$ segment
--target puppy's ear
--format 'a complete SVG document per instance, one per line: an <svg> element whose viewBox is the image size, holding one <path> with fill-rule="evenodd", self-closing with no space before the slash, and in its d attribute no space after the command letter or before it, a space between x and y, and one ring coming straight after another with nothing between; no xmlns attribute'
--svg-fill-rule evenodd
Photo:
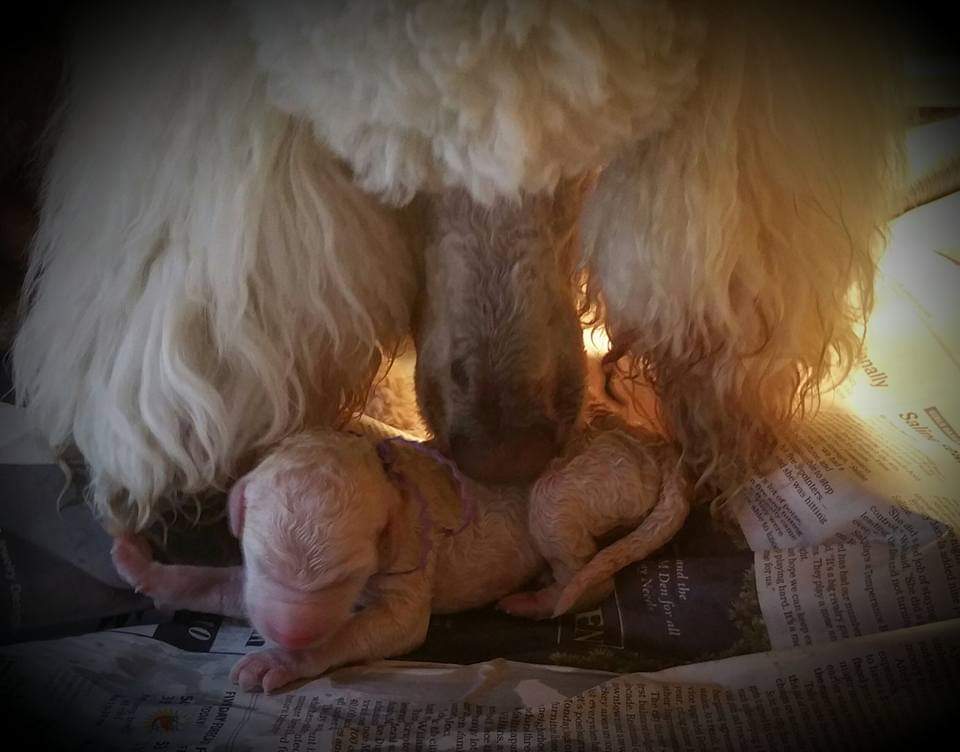
<svg viewBox="0 0 960 752"><path fill-rule="evenodd" d="M232 488L228 497L228 513L229 527L231 532L235 538L240 539L242 535L246 502L244 494L247 481L245 478L241 478Z"/></svg>

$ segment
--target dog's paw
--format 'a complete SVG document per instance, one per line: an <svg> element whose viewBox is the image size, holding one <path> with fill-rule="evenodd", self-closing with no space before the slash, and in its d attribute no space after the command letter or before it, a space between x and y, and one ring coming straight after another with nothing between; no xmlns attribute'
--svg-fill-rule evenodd
<svg viewBox="0 0 960 752"><path fill-rule="evenodd" d="M299 678L317 675L323 672L306 666L302 658L292 651L281 649L270 649L248 655L239 660L232 670L230 677L234 684L239 684L244 691L254 692L262 690L270 693Z"/></svg>
<svg viewBox="0 0 960 752"><path fill-rule="evenodd" d="M138 592L150 593L150 572L154 562L149 544L145 539L128 533L115 538L111 550L111 556L115 567L120 576Z"/></svg>

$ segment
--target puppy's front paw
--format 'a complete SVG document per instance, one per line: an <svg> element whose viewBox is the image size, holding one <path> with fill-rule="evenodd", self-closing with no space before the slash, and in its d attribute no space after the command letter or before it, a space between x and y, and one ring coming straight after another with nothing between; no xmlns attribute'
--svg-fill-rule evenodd
<svg viewBox="0 0 960 752"><path fill-rule="evenodd" d="M282 649L269 649L264 651L245 656L237 662L231 673L231 680L245 691L252 692L262 690L269 693L299 678L319 675L324 670L308 664L295 652Z"/></svg>
<svg viewBox="0 0 960 752"><path fill-rule="evenodd" d="M115 567L120 576L138 592L150 593L150 573L153 562L152 552L148 542L143 538L128 533L115 538L112 546L111 555Z"/></svg>

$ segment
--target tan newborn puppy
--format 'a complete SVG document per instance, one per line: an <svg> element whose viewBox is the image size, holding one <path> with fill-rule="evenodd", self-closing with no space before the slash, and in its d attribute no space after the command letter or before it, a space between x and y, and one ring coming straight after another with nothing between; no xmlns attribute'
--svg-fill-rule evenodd
<svg viewBox="0 0 960 752"><path fill-rule="evenodd" d="M509 613L530 618L546 618L597 603L613 590L613 576L629 564L645 558L668 542L680 530L690 510L690 490L684 478L676 450L657 435L636 426L630 426L614 415L603 413L591 420L590 426L571 442L562 456L552 462L531 489L528 524L536 544L552 570L554 583L538 591L517 593L501 600L497 606ZM597 543L626 528L631 531L599 552Z"/></svg>
<svg viewBox="0 0 960 752"><path fill-rule="evenodd" d="M488 489L463 479L475 517L462 531L464 509L457 481L442 463L413 444L394 442L375 444L363 437L327 431L299 434L284 441L232 490L229 503L231 528L241 541L244 566L232 568L170 566L152 561L145 545L130 535L116 540L113 557L119 572L135 587L165 605L246 616L260 633L281 647L243 657L232 674L245 690L261 686L268 692L300 677L315 676L342 664L373 660L407 652L423 642L431 614L473 609L520 588L543 567L526 525L525 488Z"/></svg>
<svg viewBox="0 0 960 752"><path fill-rule="evenodd" d="M263 635L280 646L241 658L232 677L248 690L261 686L268 692L298 678L315 676L339 665L383 658L407 652L423 643L431 612L446 613L478 607L518 591L550 562L558 583L537 592L516 594L500 603L508 612L538 618L564 612L576 603L601 597L611 586L614 572L664 544L681 525L688 509L674 454L672 467L659 456L665 449L619 424L613 428L589 431L566 456L556 459L533 488L484 486L461 476L428 446L404 441L379 442L333 431L300 434L287 440L233 488L229 502L231 527L242 543L244 569L170 566L153 562L141 543L130 537L118 539L113 552L118 571L138 589L169 605L246 616ZM625 524L635 526L653 508L636 531L597 555L594 540Z"/></svg>

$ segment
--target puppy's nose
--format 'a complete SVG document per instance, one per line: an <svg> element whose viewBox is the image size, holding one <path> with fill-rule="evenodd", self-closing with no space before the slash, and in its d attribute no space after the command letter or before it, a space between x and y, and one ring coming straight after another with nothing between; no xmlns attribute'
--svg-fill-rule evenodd
<svg viewBox="0 0 960 752"><path fill-rule="evenodd" d="M518 484L531 482L540 474L547 464L560 451L556 439L556 427L546 425L537 425L520 429L506 429L502 435L489 437L485 436L477 437L464 433L454 433L450 440L451 455L461 471L478 481L491 484Z"/></svg>

